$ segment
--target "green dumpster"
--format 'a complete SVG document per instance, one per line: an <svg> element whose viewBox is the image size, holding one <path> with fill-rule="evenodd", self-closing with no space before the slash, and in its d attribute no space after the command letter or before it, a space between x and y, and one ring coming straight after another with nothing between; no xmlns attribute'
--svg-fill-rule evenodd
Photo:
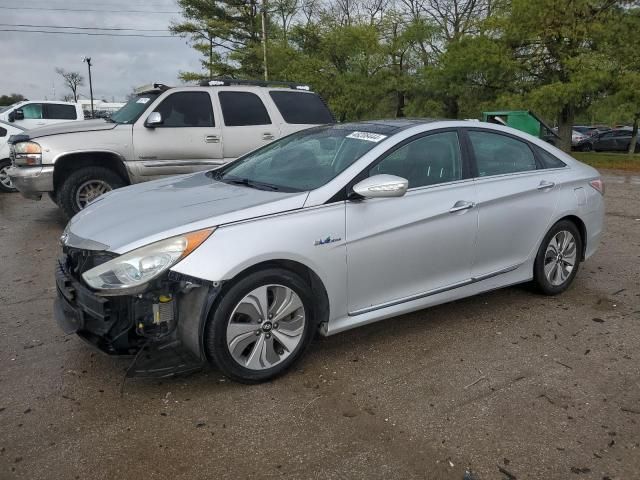
<svg viewBox="0 0 640 480"><path fill-rule="evenodd" d="M518 111L503 111L483 112L483 121L508 126L554 143L554 138L559 138L556 132L534 113L526 110L520 110Z"/></svg>

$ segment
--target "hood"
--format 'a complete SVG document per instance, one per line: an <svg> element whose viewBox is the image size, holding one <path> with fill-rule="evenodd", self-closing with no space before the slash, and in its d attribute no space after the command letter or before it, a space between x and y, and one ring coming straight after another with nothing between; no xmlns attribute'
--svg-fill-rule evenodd
<svg viewBox="0 0 640 480"><path fill-rule="evenodd" d="M69 239L76 239L86 245L82 240L89 240L94 244L102 244L104 248L116 253L122 253L159 240L191 231L262 216L302 208L309 193L287 193L259 190L240 185L231 185L214 180L204 172L138 184L113 191L99 198L73 217L68 226Z"/></svg>
<svg viewBox="0 0 640 480"><path fill-rule="evenodd" d="M90 120L72 121L58 123L43 127L25 131L23 134L16 135L16 137L26 136L31 139L47 136L71 133L106 130L110 130L116 127L116 123L107 122L102 119L94 119Z"/></svg>

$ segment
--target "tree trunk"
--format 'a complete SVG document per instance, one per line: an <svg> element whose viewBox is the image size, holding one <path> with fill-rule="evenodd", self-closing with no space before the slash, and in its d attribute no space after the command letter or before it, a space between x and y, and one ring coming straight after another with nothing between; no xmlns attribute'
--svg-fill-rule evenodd
<svg viewBox="0 0 640 480"><path fill-rule="evenodd" d="M398 90L396 93L397 95L397 99L396 118L401 118L405 117L404 111L405 105L405 93Z"/></svg>
<svg viewBox="0 0 640 480"><path fill-rule="evenodd" d="M457 97L446 97L444 101L445 111L445 117L449 119L457 119L459 115L459 106Z"/></svg>
<svg viewBox="0 0 640 480"><path fill-rule="evenodd" d="M558 118L558 132L560 139L558 147L567 153L571 153L571 144L574 116L574 112L573 105L566 104L562 109Z"/></svg>
<svg viewBox="0 0 640 480"><path fill-rule="evenodd" d="M632 134L628 153L631 154L635 153L637 142L640 116L640 112L637 112L634 116L634 120Z"/></svg>

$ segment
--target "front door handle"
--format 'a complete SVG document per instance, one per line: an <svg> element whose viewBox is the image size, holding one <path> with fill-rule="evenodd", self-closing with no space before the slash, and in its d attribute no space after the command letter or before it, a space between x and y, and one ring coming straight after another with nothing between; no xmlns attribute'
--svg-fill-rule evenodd
<svg viewBox="0 0 640 480"><path fill-rule="evenodd" d="M262 139L265 140L274 140L275 136L272 134L267 132L262 134Z"/></svg>
<svg viewBox="0 0 640 480"><path fill-rule="evenodd" d="M205 142L208 143L219 143L220 140L218 136L216 135L207 135L205 138Z"/></svg>
<svg viewBox="0 0 640 480"><path fill-rule="evenodd" d="M454 205L449 211L451 213L459 212L471 209L475 207L477 203L467 201L459 200L461 201L457 201Z"/></svg>
<svg viewBox="0 0 640 480"><path fill-rule="evenodd" d="M556 183L543 180L542 180L537 187L538 190L542 190L549 189L553 188L555 185L555 184Z"/></svg>

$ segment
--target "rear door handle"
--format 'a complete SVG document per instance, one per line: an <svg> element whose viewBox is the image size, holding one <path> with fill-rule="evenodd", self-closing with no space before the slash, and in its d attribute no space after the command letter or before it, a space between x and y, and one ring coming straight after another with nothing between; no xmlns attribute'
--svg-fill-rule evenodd
<svg viewBox="0 0 640 480"><path fill-rule="evenodd" d="M267 132L262 134L262 139L265 140L274 140L274 138L275 138L273 134Z"/></svg>
<svg viewBox="0 0 640 480"><path fill-rule="evenodd" d="M475 207L477 203L465 201L459 200L461 201L457 201L454 205L449 211L451 213L459 212L471 209Z"/></svg>
<svg viewBox="0 0 640 480"><path fill-rule="evenodd" d="M220 140L218 136L216 135L207 135L205 138L205 142L208 143L219 143Z"/></svg>
<svg viewBox="0 0 640 480"><path fill-rule="evenodd" d="M543 180L542 180L537 187L538 190L542 190L549 189L553 188L555 185L555 184L556 183Z"/></svg>

